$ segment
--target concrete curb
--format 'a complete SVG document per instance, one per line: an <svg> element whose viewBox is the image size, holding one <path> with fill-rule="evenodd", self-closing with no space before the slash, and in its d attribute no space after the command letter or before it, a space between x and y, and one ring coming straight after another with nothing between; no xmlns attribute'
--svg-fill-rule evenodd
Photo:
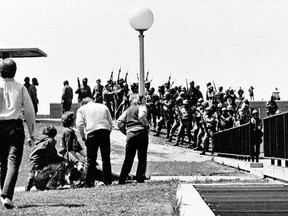
<svg viewBox="0 0 288 216"><path fill-rule="evenodd" d="M180 205L180 216L212 216L216 215L213 212L205 202L197 191L192 184L180 184L180 185L177 191L176 198L177 196L178 205Z"/></svg>

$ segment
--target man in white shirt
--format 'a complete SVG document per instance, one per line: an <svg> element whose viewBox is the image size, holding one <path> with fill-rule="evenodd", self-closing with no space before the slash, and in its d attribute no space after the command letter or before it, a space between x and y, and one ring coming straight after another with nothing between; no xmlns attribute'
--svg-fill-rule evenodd
<svg viewBox="0 0 288 216"><path fill-rule="evenodd" d="M1 201L4 206L9 209L14 208L15 206L12 201L15 187L18 175L18 171L20 166L23 152L24 141L25 137L23 123L23 119L25 119L28 127L29 139L34 140L35 113L31 99L25 86L15 81L14 78L17 68L16 64L13 60L8 58L3 60L0 64L0 73L1 77L0 80L0 169Z"/></svg>
<svg viewBox="0 0 288 216"><path fill-rule="evenodd" d="M87 159L86 176L85 183L86 187L93 187L95 182L96 162L98 149L100 146L101 155L102 159L103 173L103 182L107 185L111 184L111 173L110 150L111 145L110 142L110 132L112 131L113 123L111 115L109 109L103 104L98 103L94 103L92 99L87 97L82 100L82 105L77 111L76 121L76 125L79 131L83 141L85 141L87 152Z"/></svg>

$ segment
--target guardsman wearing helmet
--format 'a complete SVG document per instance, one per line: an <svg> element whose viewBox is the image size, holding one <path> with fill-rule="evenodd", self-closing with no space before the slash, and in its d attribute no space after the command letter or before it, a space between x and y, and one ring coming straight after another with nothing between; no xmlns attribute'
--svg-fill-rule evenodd
<svg viewBox="0 0 288 216"><path fill-rule="evenodd" d="M179 146L180 140L182 145L183 143L184 138L185 134L185 130L187 135L188 141L188 147L191 148L192 148L191 142L192 136L191 137L192 121L192 112L189 105L189 101L188 100L184 100L183 103L183 105L181 106L179 111L180 123L177 140L175 146Z"/></svg>
<svg viewBox="0 0 288 216"><path fill-rule="evenodd" d="M204 155L206 151L210 150L209 149L209 145L211 142L212 150L212 155L214 152L214 133L216 132L216 128L217 122L215 115L213 115L213 112L210 106L205 109L206 114L203 118L203 123L205 130L204 129L205 133L203 140L203 143L204 147L202 152L201 155Z"/></svg>
<svg viewBox="0 0 288 216"><path fill-rule="evenodd" d="M204 138L205 130L205 129L203 125L203 115L205 115L205 108L209 106L208 102L203 100L201 97L198 101L199 105L196 110L195 115L194 113L195 118L195 122L194 139L194 143L196 143L195 151L196 150L200 150L203 148L201 147L203 136ZM202 101L202 103L200 102ZM201 106L200 104L201 103Z"/></svg>
<svg viewBox="0 0 288 216"><path fill-rule="evenodd" d="M154 136L159 136L161 131L161 130L165 123L166 125L167 131L166 138L169 139L169 136L173 121L174 103L172 96L169 92L165 92L163 101L162 102L162 108L160 111L160 118L158 124L157 130Z"/></svg>
<svg viewBox="0 0 288 216"><path fill-rule="evenodd" d="M174 111L174 121L172 126L171 129L169 136L168 142L172 142L172 139L175 132L180 125L180 109L183 104L183 98L179 96L176 99Z"/></svg>
<svg viewBox="0 0 288 216"><path fill-rule="evenodd" d="M154 87L150 88L146 99L147 99L146 105L147 107L147 119L150 125L152 122L153 126L153 129L156 130L157 118L157 109L156 104L159 99L159 97L156 93L155 95L155 88Z"/></svg>
<svg viewBox="0 0 288 216"><path fill-rule="evenodd" d="M262 142L262 138L263 134L262 129L262 122L260 118L259 117L259 113L256 109L252 111L252 116L251 120L252 128L252 137L254 149L253 149L254 151L252 153L252 160L253 162L255 158L257 163L258 161L259 163L260 145Z"/></svg>
<svg viewBox="0 0 288 216"><path fill-rule="evenodd" d="M246 99L245 99L239 111L239 121L240 125L242 125L248 123L250 121L251 113L250 115L249 101Z"/></svg>
<svg viewBox="0 0 288 216"><path fill-rule="evenodd" d="M218 128L221 132L221 130L225 130L233 127L233 113L232 115L230 111L229 113L226 107L223 107L222 110L222 114L220 116L220 121L218 125Z"/></svg>

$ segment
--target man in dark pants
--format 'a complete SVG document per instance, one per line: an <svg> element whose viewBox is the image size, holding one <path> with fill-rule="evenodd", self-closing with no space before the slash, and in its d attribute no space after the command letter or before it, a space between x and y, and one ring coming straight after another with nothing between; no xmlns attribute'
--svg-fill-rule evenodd
<svg viewBox="0 0 288 216"><path fill-rule="evenodd" d="M1 202L6 208L11 209L15 207L12 201L15 187L21 162L23 151L25 135L24 133L23 118L23 114L26 121L30 140L34 141L35 115L32 102L28 92L25 86L15 81L14 78L17 68L16 64L12 59L6 58L0 64L0 76L1 74L0 83L0 170Z"/></svg>
<svg viewBox="0 0 288 216"><path fill-rule="evenodd" d="M61 101L63 109L63 113L71 110L72 103L73 97L73 90L69 85L68 79L67 81L66 79L63 83L64 86L62 92Z"/></svg>
<svg viewBox="0 0 288 216"><path fill-rule="evenodd" d="M253 109L251 121L252 127L253 146L252 157L252 161L256 160L256 162L259 162L260 148L260 146L262 142L262 138L263 134L262 129L262 122L260 118L259 119L259 114L258 110L255 109L254 111Z"/></svg>
<svg viewBox="0 0 288 216"><path fill-rule="evenodd" d="M92 98L88 97L82 100L82 106L77 110L76 125L82 138L85 142L87 153L87 159L86 176L85 183L86 187L93 187L94 185L96 169L96 162L98 149L100 146L101 155L102 159L103 173L103 182L107 185L111 184L111 173L110 150L110 133L112 129L113 125L112 118L110 112L107 107L103 104L98 103L94 103Z"/></svg>
<svg viewBox="0 0 288 216"><path fill-rule="evenodd" d="M149 140L148 136L149 124L146 117L147 115L147 111L146 106L142 104L143 96L137 95L133 100L132 105L119 117L118 122L118 127L121 132L127 136L126 150L124 162L122 168L119 179L119 184L125 184L127 177L131 170L136 152L138 150L138 165L136 175L136 179L138 183L143 183L145 179L145 175L147 163L147 153Z"/></svg>

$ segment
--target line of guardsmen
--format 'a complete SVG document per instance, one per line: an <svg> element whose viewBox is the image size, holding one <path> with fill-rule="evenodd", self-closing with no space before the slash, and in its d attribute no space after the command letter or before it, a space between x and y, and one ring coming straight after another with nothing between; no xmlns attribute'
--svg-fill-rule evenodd
<svg viewBox="0 0 288 216"><path fill-rule="evenodd" d="M242 96L237 98L234 90L230 88L224 92L222 87L215 89L210 82L206 84L207 88L205 98L200 90L200 86L191 81L187 87L181 86L177 86L173 87L169 81L163 85L159 86L157 92L150 82L146 80L145 85L145 91L147 103L147 117L151 127L151 131L155 131L154 136L160 136L162 129L165 128L167 142L172 142L175 135L176 141L173 146L185 145L196 150L202 150L202 154L208 151L214 152L214 133L223 130L247 123L254 117L259 114L257 110L251 110L249 106L249 101ZM101 80L98 79L92 92L87 84L87 79L83 79L82 85L78 84L78 88L75 93L78 93L78 102L81 102L81 98L84 98L88 96L93 98L95 102L105 104L109 109L113 118L117 119L121 114L125 110L130 106L130 102L135 94L138 94L138 83L131 83L130 88L123 78L116 81L108 80L105 86L101 85ZM263 129L261 121L257 121L257 128ZM238 99L238 105L235 104Z"/></svg>

